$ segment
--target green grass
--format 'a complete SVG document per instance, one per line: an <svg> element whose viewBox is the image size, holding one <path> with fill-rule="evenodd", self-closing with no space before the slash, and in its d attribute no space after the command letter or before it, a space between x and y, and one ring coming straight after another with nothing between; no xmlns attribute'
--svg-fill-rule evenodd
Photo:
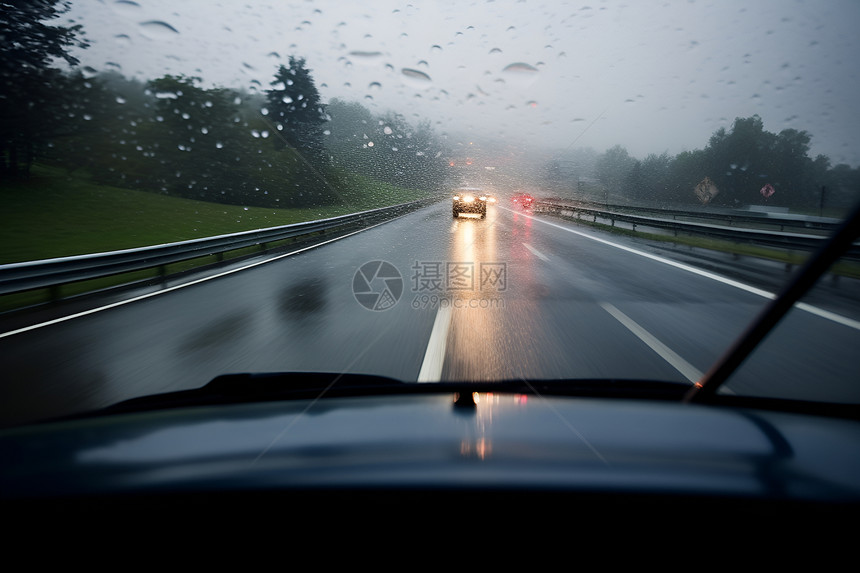
<svg viewBox="0 0 860 573"><path fill-rule="evenodd" d="M69 176L64 169L35 165L29 179L3 185L0 192L0 264L117 250L218 235L330 217L420 198L420 192L398 188L351 175L342 176L348 183L343 194L344 204L302 209L279 209L218 204L96 184L77 174Z"/></svg>
<svg viewBox="0 0 860 573"><path fill-rule="evenodd" d="M564 217L572 221L616 234L682 245L694 248L698 248L728 253L740 256L747 256L761 258L796 265L802 265L807 259L811 253L798 251L788 251L741 243L685 235L673 236L636 231L581 219ZM853 278L860 278L860 264L852 261L837 261L829 271L833 274Z"/></svg>
<svg viewBox="0 0 860 573"><path fill-rule="evenodd" d="M331 217L416 200L427 195L421 191L396 187L357 175L337 173L342 204L302 209L279 209L218 204L102 185L93 182L79 172L71 175L62 169L41 165L33 165L30 178L0 185L0 264L11 263L109 251L187 240ZM163 269L155 268L69 284L0 296L0 312L139 281L158 280L162 272L169 275L216 262L215 255L170 264ZM259 247L248 247L223 254L226 260L259 252ZM273 243L268 247L276 247L293 241L289 239Z"/></svg>

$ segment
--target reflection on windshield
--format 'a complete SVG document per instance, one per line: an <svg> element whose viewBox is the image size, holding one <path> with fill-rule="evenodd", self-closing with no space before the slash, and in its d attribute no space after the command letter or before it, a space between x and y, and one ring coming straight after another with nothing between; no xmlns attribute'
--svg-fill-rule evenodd
<svg viewBox="0 0 860 573"><path fill-rule="evenodd" d="M16 421L96 408L128 397L201 385L224 372L273 370L367 372L410 381L570 378L626 378L694 382L723 352L860 198L857 34L860 6L853 2L659 3L504 2L411 4L387 0L366 5L320 0L293 5L111 0L97 3L10 2L0 23L0 166L0 355L8 371L1 417ZM799 306L727 386L733 393L856 402L860 375L852 355L860 340L860 257L855 247L838 263L804 306ZM196 253L183 242L340 217L405 204L405 210L313 229L227 251ZM60 270L37 261L121 251L140 259L133 268L115 268L99 256L68 259ZM139 248L175 243L181 252L148 266ZM480 192L466 209L451 198L458 188Z"/></svg>

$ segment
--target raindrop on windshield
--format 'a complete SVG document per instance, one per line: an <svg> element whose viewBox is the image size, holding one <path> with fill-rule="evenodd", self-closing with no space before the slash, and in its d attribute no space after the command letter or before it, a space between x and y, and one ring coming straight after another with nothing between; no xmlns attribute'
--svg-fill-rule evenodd
<svg viewBox="0 0 860 573"><path fill-rule="evenodd" d="M361 59L374 59L378 58L382 56L382 52L376 51L351 51L348 55Z"/></svg>
<svg viewBox="0 0 860 573"><path fill-rule="evenodd" d="M503 72L507 73L516 74L533 74L538 72L538 68L526 63L518 62L510 64L503 69Z"/></svg>
<svg viewBox="0 0 860 573"><path fill-rule="evenodd" d="M401 73L407 84L423 89L429 87L432 81L429 75L421 71L409 68L402 68Z"/></svg>
<svg viewBox="0 0 860 573"><path fill-rule="evenodd" d="M173 38L179 31L171 25L162 21L154 20L140 23L141 30L145 36L155 39Z"/></svg>

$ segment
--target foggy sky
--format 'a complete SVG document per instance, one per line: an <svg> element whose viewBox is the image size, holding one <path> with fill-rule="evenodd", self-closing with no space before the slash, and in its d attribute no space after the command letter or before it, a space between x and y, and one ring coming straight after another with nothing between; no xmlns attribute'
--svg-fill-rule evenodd
<svg viewBox="0 0 860 573"><path fill-rule="evenodd" d="M826 153L834 164L860 165L860 116L858 112L860 3L853 0L793 1L788 0L579 2L337 1L77 0L63 20L82 24L91 48L74 51L83 64L99 70L112 69L132 78L151 79L168 73L200 76L208 86L268 90L277 65L286 64L290 55L306 58L325 102L334 97L362 102L374 112L397 111L413 122L425 118L454 141L494 142L518 149L591 147L599 151L620 143L634 156L704 148L715 129L731 127L735 117L761 116L768 132L792 127L812 134L812 155Z"/></svg>

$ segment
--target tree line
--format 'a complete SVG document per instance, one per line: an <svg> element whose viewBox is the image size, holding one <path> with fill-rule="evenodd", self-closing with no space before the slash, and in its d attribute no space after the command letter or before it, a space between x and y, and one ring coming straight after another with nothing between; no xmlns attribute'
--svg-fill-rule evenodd
<svg viewBox="0 0 860 573"><path fill-rule="evenodd" d="M297 207L341 203L341 191L357 174L377 181L431 192L444 181L445 165L441 143L426 122L414 127L400 115L375 116L359 103L336 101L324 105L304 58L290 57L288 64L276 67L269 89L258 91L202 86L201 77L167 75L147 81L127 78L116 72L77 68L78 61L68 54L71 46L86 48L86 42L79 39L80 27L49 26L45 23L64 11L50 1L34 3L13 1L8 16L4 14L0 36L17 40L0 44L0 181L27 176L34 162L42 162L82 173L99 183L209 201L258 206ZM50 64L59 56L72 66L73 71L61 71Z"/></svg>
<svg viewBox="0 0 860 573"><path fill-rule="evenodd" d="M823 155L810 156L811 135L805 131L785 129L777 133L767 131L760 116L755 115L747 118L736 118L730 129L721 128L715 131L704 148L677 154L650 154L641 160L631 156L623 146L617 145L600 154L590 150L579 150L568 162L555 158L546 167L546 178L555 191L588 192L597 197L619 199L648 204L707 204L729 207L753 205L767 205L808 210L849 207L860 198L860 169L844 164L832 166L829 158ZM706 180L717 190L717 195L701 197L695 193L696 187Z"/></svg>

